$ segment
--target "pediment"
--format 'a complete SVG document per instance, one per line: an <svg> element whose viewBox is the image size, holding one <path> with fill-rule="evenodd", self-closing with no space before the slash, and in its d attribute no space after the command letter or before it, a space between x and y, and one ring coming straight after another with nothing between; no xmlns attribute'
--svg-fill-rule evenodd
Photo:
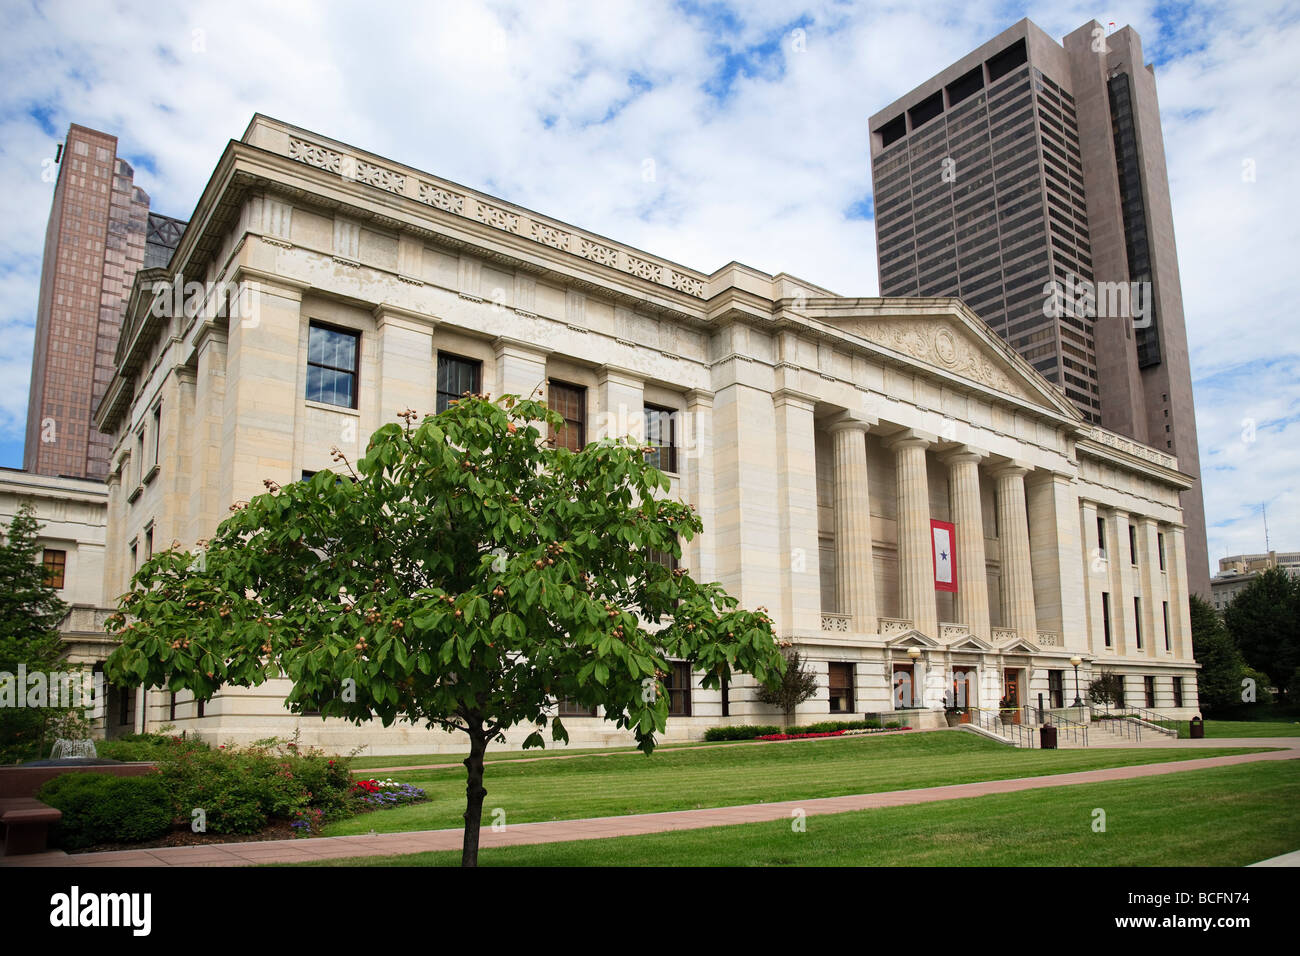
<svg viewBox="0 0 1300 956"><path fill-rule="evenodd" d="M912 314L896 311L867 314L837 308L820 317L841 331L911 360L995 391L1073 418L1082 418L1071 402L985 324L954 299L953 305L939 312L928 310Z"/></svg>
<svg viewBox="0 0 1300 956"><path fill-rule="evenodd" d="M990 652L994 649L992 645L974 636L965 636L948 645L949 651Z"/></svg>
<svg viewBox="0 0 1300 956"><path fill-rule="evenodd" d="M918 647L923 648L937 648L941 646L937 641L915 629L910 629L896 635L885 642L885 647L898 648Z"/></svg>
<svg viewBox="0 0 1300 956"><path fill-rule="evenodd" d="M1002 655L1013 654L1037 654L1040 649L1032 643L1024 639L1016 639L1003 646L996 648Z"/></svg>

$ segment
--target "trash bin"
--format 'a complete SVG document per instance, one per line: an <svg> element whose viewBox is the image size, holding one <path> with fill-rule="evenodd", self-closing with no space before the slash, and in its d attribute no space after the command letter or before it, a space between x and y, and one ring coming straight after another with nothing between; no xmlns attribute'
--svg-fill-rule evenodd
<svg viewBox="0 0 1300 956"><path fill-rule="evenodd" d="M1057 745L1058 729L1052 725L1048 724L1040 727L1040 749L1057 749Z"/></svg>
<svg viewBox="0 0 1300 956"><path fill-rule="evenodd" d="M1190 721L1190 739L1204 739L1204 726L1201 718L1197 716Z"/></svg>

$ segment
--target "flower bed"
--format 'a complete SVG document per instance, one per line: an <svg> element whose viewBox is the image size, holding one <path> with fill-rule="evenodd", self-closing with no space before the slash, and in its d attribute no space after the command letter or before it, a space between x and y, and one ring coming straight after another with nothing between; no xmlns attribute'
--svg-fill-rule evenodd
<svg viewBox="0 0 1300 956"><path fill-rule="evenodd" d="M847 731L841 730L827 732L813 733L779 734L771 734L761 736L755 739L767 741L774 741L836 737L845 735Z"/></svg>
<svg viewBox="0 0 1300 956"><path fill-rule="evenodd" d="M352 788L353 796L364 806L373 809L379 809L425 801L427 797L424 790L409 784L403 784L389 778L384 780L367 780L357 781Z"/></svg>

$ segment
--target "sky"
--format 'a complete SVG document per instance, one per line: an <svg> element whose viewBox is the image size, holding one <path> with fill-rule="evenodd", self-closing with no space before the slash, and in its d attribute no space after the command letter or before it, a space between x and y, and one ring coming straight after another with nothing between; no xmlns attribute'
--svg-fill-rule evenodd
<svg viewBox="0 0 1300 956"><path fill-rule="evenodd" d="M0 223L0 465L20 468L42 250L54 184L44 175L71 122L114 133L154 211L187 219L228 140L240 138L254 112L268 114L708 272L734 259L771 273L788 272L844 295L878 294L867 123L869 116L1026 15L1057 40L1090 20L1133 26L1156 70L1186 314L1211 557L1264 550L1264 507L1272 548L1300 551L1300 322L1290 293L1300 229L1298 177L1300 2L1136 3L1120 8L990 2L935 3L741 2L385 2L25 2L10 0L0 8Z"/></svg>

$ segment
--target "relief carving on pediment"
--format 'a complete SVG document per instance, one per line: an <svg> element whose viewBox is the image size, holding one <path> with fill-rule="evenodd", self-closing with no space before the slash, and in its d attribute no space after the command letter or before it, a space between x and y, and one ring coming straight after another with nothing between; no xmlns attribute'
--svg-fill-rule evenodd
<svg viewBox="0 0 1300 956"><path fill-rule="evenodd" d="M1025 390L988 358L986 354L964 335L949 324L941 322L928 323L867 320L858 322L852 331L863 338L931 365L1005 393L1021 396L1025 395Z"/></svg>

